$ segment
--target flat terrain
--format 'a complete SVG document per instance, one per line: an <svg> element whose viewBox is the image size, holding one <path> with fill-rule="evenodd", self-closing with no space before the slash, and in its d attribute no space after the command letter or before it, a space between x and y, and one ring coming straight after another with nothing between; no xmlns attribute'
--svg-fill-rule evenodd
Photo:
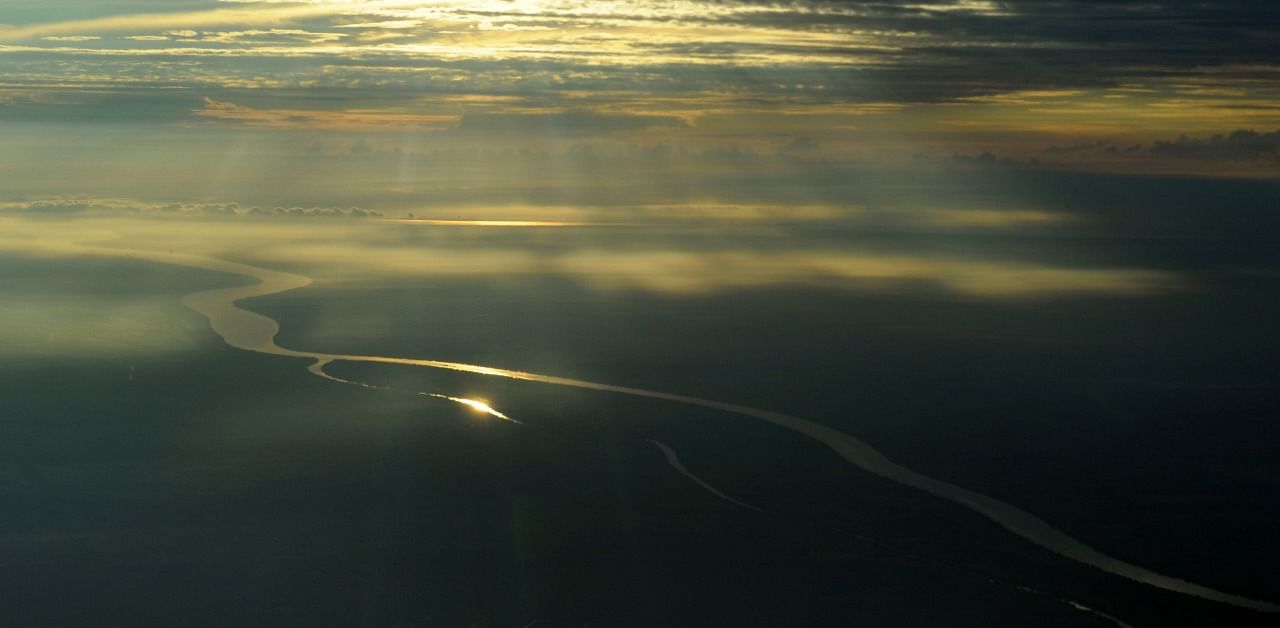
<svg viewBox="0 0 1280 628"><path fill-rule="evenodd" d="M168 348L111 341L132 329L84 320L79 354L2 356L0 466L0 605L15 625L512 626L865 625L1110 625L1106 618L1072 608L1071 600L1137 625L1264 625L1261 615L1145 587L1051 555L968 511L857 470L817 443L752 419L658 401L407 367L334 363L329 373L391 390L347 386L307 374L305 361L242 352L223 345L178 299L190 291L240 283L228 276L134 262L54 260L5 258L5 293L81 316L120 303L143 303L171 328ZM916 470L1017 504L1106 553L1194 582L1266 600L1280 599L1266 556L1277 555L1274 452L1280 451L1280 394L1266 379L1276 368L1265 277L1218 285L1214 293L1026 303L976 301L921 289L875 293L834 285L738 289L703 295L660 296L640 291L601 292L561 278L536 276L326 283L244 304L281 322L282 347L455 360L652 388L784 411L839 427ZM759 513L719 499L674 470L648 438L669 445L693 474ZM484 399L522 424L504 422L417 392Z"/></svg>

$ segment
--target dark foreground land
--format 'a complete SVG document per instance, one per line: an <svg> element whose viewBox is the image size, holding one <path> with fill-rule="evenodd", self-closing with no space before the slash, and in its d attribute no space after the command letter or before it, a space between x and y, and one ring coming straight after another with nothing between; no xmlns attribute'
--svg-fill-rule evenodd
<svg viewBox="0 0 1280 628"><path fill-rule="evenodd" d="M750 419L656 401L403 367L333 364L336 376L391 387L389 392L342 385L308 374L303 361L239 352L210 335L197 346L172 354L9 357L0 362L0 624L16 626L799 626L1107 626L1106 618L1071 607L1075 601L1137 626L1262 626L1275 618L1145 587L1057 557L965 510L861 472L813 441ZM319 286L247 304L283 323L282 346L464 361L647 387L784 411L839 427L913 469L1017 504L1110 555L1221 590L1280 601L1269 557L1280 555L1276 537L1280 394L1267 378L1276 371L1272 279L1243 277L1202 294L1020 305L950 297L927 290L873 294L831 286L736 290L695 297L593 292L570 280L536 277ZM182 293L236 282L213 274L123 262L95 263L8 258L5 291L172 296L170 316L201 321L177 302ZM693 473L759 512L721 500L674 471L647 438L669 444ZM484 398L523 424L503 422L415 392Z"/></svg>

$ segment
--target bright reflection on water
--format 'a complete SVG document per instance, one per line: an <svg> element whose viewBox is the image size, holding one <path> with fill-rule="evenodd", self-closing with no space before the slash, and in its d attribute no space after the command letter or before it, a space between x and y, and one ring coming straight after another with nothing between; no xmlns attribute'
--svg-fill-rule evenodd
<svg viewBox="0 0 1280 628"><path fill-rule="evenodd" d="M520 422L495 409L485 401L473 399L455 397L439 394L430 394L431 397L449 400L465 406L477 412L489 415L508 421L519 424Z"/></svg>

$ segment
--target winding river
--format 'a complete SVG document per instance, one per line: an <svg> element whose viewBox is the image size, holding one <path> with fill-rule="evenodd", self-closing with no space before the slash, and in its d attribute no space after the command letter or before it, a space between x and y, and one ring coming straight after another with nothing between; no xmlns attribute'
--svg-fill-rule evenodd
<svg viewBox="0 0 1280 628"><path fill-rule="evenodd" d="M689 470L681 461L677 453L670 447L664 443L651 439L645 439L659 449L663 454L670 466L679 473L684 476L709 493L727 502L746 509L760 511L758 507L740 501L729 496Z"/></svg>
<svg viewBox="0 0 1280 628"><path fill-rule="evenodd" d="M244 350L280 356L315 360L309 371L328 378L322 367L336 361L389 364L441 369L642 397L707 408L765 421L816 440L853 465L878 476L968 508L1018 536L1056 554L1101 569L1107 573L1162 589L1266 613L1280 613L1280 604L1227 593L1150 570L1103 553L1079 541L1032 514L995 498L925 475L893 462L868 444L838 430L802 418L746 406L685 395L473 364L387 356L325 353L279 347L274 340L280 328L275 320L236 305L241 300L299 289L312 283L309 277L211 258L191 255L62 243L61 249L77 253L136 259L233 274L256 280L253 284L198 292L183 297L182 304L207 318L213 330L229 345ZM719 496L746 507L750 507L716 492ZM449 399L463 403L471 400Z"/></svg>

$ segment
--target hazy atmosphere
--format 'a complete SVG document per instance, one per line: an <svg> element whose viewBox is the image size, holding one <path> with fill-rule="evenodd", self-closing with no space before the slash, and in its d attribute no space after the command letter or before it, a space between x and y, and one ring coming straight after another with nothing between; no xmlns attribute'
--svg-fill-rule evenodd
<svg viewBox="0 0 1280 628"><path fill-rule="evenodd" d="M1080 0L802 1L50 0L0 3L0 601L2 626L654 627L659 626L1270 626L1280 618L1280 587L1267 557L1280 555L1280 332L1280 5L1232 0L1139 3Z"/></svg>

